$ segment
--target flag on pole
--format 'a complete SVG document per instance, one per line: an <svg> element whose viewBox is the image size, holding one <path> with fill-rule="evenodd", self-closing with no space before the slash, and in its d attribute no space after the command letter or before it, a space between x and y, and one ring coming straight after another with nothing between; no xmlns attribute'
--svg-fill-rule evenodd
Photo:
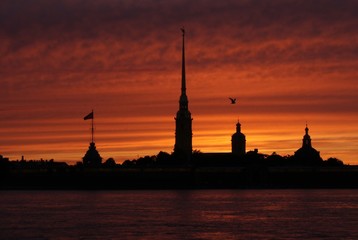
<svg viewBox="0 0 358 240"><path fill-rule="evenodd" d="M93 110L92 112L85 116L84 119L84 120L93 119L94 117Z"/></svg>

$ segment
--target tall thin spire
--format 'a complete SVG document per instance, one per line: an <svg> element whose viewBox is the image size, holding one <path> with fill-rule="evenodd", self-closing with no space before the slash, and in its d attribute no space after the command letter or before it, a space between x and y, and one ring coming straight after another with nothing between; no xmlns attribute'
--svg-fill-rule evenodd
<svg viewBox="0 0 358 240"><path fill-rule="evenodd" d="M188 108L188 98L186 94L186 87L185 64L185 44L184 40L185 34L185 29L181 27L182 35L182 73L181 90L181 94L179 100L179 109L175 118L176 122L175 141L174 152L186 155L185 159L189 160L192 152L192 121L191 114Z"/></svg>
<svg viewBox="0 0 358 240"><path fill-rule="evenodd" d="M182 109L187 110L188 108L188 99L186 93L186 81L185 62L185 29L183 28L181 28L182 34L182 73L181 90L181 94L179 102L179 108Z"/></svg>
<svg viewBox="0 0 358 240"><path fill-rule="evenodd" d="M186 94L186 82L185 65L185 29L183 28L181 28L182 34L182 84L181 91L182 89L182 94Z"/></svg>

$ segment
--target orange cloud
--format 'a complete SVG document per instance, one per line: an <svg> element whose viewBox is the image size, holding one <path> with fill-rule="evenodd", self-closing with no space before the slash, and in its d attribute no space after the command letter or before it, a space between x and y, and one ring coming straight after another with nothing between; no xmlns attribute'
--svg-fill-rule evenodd
<svg viewBox="0 0 358 240"><path fill-rule="evenodd" d="M183 2L179 1L138 3L130 1L52 1L37 0L35 4L27 2L1 1L0 6L1 69L0 74L0 114L0 153L15 160L24 154L27 158L52 158L71 162L80 161L88 146L88 124L81 119L92 109L96 109L96 146L103 157L114 157L119 162L139 156L155 154L162 150L172 152L174 141L174 117L177 110L180 91L181 58L181 37L179 28L184 25L187 29L187 79L189 107L193 117L193 148L205 151L230 151L230 139L239 116L243 124L242 128L247 137L249 149L257 148L266 153L292 154L300 146L305 121L311 126L313 144L325 158L334 156L352 164L358 164L356 149L357 121L357 58L356 1L317 1L313 2L301 1L289 2L276 0L268 2L246 1L242 2L232 1ZM233 106L228 103L228 96L238 97L238 104Z"/></svg>

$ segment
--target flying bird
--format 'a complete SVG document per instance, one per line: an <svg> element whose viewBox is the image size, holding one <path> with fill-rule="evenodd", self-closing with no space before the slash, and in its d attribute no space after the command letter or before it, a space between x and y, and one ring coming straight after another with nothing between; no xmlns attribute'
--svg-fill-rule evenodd
<svg viewBox="0 0 358 240"><path fill-rule="evenodd" d="M229 96L230 101L231 99L231 104L236 104L236 98L230 98Z"/></svg>

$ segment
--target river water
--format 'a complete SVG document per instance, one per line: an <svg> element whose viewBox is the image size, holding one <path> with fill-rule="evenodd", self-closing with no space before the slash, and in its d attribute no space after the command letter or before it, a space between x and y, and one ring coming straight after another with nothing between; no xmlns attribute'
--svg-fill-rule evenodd
<svg viewBox="0 0 358 240"><path fill-rule="evenodd" d="M169 239L282 239L358 239L358 190L164 190L154 191L0 191L0 239L29 239L33 240L52 239L58 240L77 239L144 239L148 240Z"/></svg>

